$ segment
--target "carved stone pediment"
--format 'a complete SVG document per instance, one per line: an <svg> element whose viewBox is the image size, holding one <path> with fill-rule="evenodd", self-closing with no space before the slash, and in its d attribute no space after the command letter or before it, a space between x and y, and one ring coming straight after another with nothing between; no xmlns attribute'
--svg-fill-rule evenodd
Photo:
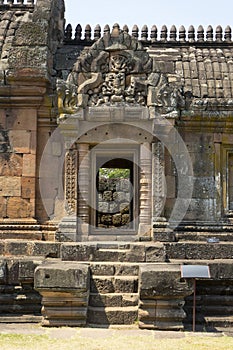
<svg viewBox="0 0 233 350"><path fill-rule="evenodd" d="M138 40L134 37L130 36L127 32L121 30L117 24L113 28L112 32L106 29L103 37L96 42L89 48L84 49L74 66L73 70L69 75L67 81L58 84L59 106L61 113L70 114L75 113L80 108L85 109L86 107L137 106L153 106L158 113L168 114L184 106L184 100L181 86L176 85L169 83L166 75L158 73L153 73L153 61L146 50Z"/></svg>

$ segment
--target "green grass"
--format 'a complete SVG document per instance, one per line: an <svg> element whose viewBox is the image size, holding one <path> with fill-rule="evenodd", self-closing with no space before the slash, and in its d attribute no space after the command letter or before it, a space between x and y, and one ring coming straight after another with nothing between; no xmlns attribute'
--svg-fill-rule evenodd
<svg viewBox="0 0 233 350"><path fill-rule="evenodd" d="M205 335L206 336L186 334L180 338L174 337L173 339L171 334L169 334L169 338L159 338L154 336L152 332L146 334L146 336L133 334L131 335L115 332L103 337L96 336L97 332L93 333L93 337L89 336L85 337L78 330L70 336L66 337L65 332L63 337L59 337L59 330L54 337L50 330L47 330L45 334L40 335L10 334L0 334L0 349L3 350L82 350L136 350L140 349L145 350L233 350L233 338L225 336L218 337Z"/></svg>

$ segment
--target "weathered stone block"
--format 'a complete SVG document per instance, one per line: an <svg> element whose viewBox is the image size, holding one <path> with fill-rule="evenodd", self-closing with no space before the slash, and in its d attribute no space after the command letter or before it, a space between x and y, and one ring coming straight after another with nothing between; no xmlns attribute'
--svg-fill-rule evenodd
<svg viewBox="0 0 233 350"><path fill-rule="evenodd" d="M120 265L115 265L115 275L118 276L138 276L138 274L139 268L137 264L133 265L135 264L130 265L132 264L124 264Z"/></svg>
<svg viewBox="0 0 233 350"><path fill-rule="evenodd" d="M0 175L3 176L9 176L20 177L22 174L22 165L23 163L22 156L17 154L0 154Z"/></svg>
<svg viewBox="0 0 233 350"><path fill-rule="evenodd" d="M7 270L8 268L7 275L7 281L9 285L13 284L14 285L18 285L19 283L18 276L19 278L19 260L12 258L7 260Z"/></svg>
<svg viewBox="0 0 233 350"><path fill-rule="evenodd" d="M121 214L128 214L130 210L130 206L128 202L124 203L121 203L120 206L120 210Z"/></svg>
<svg viewBox="0 0 233 350"><path fill-rule="evenodd" d="M111 265L103 264L95 264L90 266L92 274L94 275L105 276L111 276L115 274L115 266Z"/></svg>
<svg viewBox="0 0 233 350"><path fill-rule="evenodd" d="M184 303L184 298L193 292L192 286L191 286L185 281L181 280L180 265L159 264L154 265L140 266L139 283L139 296L140 300L139 305L139 328L166 329L183 329L183 321L186 315L183 309Z"/></svg>
<svg viewBox="0 0 233 350"><path fill-rule="evenodd" d="M68 262L64 263L56 261L49 263L45 263L37 267L35 271L35 288L40 290L42 289L61 290L87 290L89 286L89 266L85 264L80 264L73 262Z"/></svg>
<svg viewBox="0 0 233 350"><path fill-rule="evenodd" d="M89 308L88 313L88 318L89 322L96 324L107 325L112 324L120 324L125 325L134 324L137 320L138 315L137 308L135 307L126 307L123 309L109 307L107 308L99 308L98 311L94 308Z"/></svg>
<svg viewBox="0 0 233 350"><path fill-rule="evenodd" d="M101 294L110 293L114 293L115 291L114 287L113 278L112 277L107 279L103 277L94 277L91 281L91 287L90 289L91 293L103 293Z"/></svg>
<svg viewBox="0 0 233 350"><path fill-rule="evenodd" d="M186 259L193 260L191 259L200 260L224 259L233 259L233 244L229 243L207 243L203 242L195 243L185 242L187 243L171 243L165 244L166 248L166 254L169 259Z"/></svg>
<svg viewBox="0 0 233 350"><path fill-rule="evenodd" d="M7 209L7 199L3 197L0 197L0 216L1 218L5 218L6 217Z"/></svg>
<svg viewBox="0 0 233 350"><path fill-rule="evenodd" d="M31 138L31 134L30 131L24 130L12 130L10 131L9 132L9 138L11 147L15 152L20 153L30 153Z"/></svg>
<svg viewBox="0 0 233 350"><path fill-rule="evenodd" d="M26 108L28 109L21 108L23 109L11 110L7 115L6 122L7 120L7 129L12 130L21 130L36 131L37 129L37 114L35 109Z"/></svg>
<svg viewBox="0 0 233 350"><path fill-rule="evenodd" d="M105 225L111 225L112 223L112 216L110 215L102 215L101 218L101 223Z"/></svg>
<svg viewBox="0 0 233 350"><path fill-rule="evenodd" d="M65 262L54 261L56 262L46 263L36 268L35 273L35 278L34 282L35 288L43 297L42 302L43 306L42 311L43 316L42 325L47 326L82 326L86 324L87 316L87 311L89 296L89 285L90 281L89 268L88 264L81 264L73 262Z"/></svg>
<svg viewBox="0 0 233 350"><path fill-rule="evenodd" d="M116 293L137 293L138 291L138 279L136 278L131 277L127 276L116 276L114 280L114 288Z"/></svg>
<svg viewBox="0 0 233 350"><path fill-rule="evenodd" d="M122 254L122 259L119 261L137 262L145 262L145 248L143 244L138 245L136 244L132 244L131 246L130 244L130 248L123 256ZM126 213L125 215L127 215Z"/></svg>
<svg viewBox="0 0 233 350"><path fill-rule="evenodd" d="M93 307L121 307L122 305L122 296L118 294L91 294L90 297L89 305Z"/></svg>
<svg viewBox="0 0 233 350"><path fill-rule="evenodd" d="M108 185L107 179L103 178L100 178L98 182L98 190L101 192L105 191L106 189L107 191Z"/></svg>
<svg viewBox="0 0 233 350"><path fill-rule="evenodd" d="M98 205L98 211L104 213L108 213L109 211L109 203L105 202L99 202Z"/></svg>
<svg viewBox="0 0 233 350"><path fill-rule="evenodd" d="M0 284L6 284L7 278L7 266L6 261L2 260L0 262Z"/></svg>
<svg viewBox="0 0 233 350"><path fill-rule="evenodd" d="M170 265L165 263L161 264L149 266L140 266L140 279L139 283L140 291L140 295L143 299L161 296L183 296L191 294L192 292L186 282L181 281L180 265Z"/></svg>
<svg viewBox="0 0 233 350"><path fill-rule="evenodd" d="M163 244L159 244L159 243L157 244L152 246L145 247L146 261L147 262L164 262L166 258L165 250Z"/></svg>
<svg viewBox="0 0 233 350"><path fill-rule="evenodd" d="M138 300L139 302L138 298L139 300L138 296L138 293L133 293L135 294L123 294L122 297L122 305L123 307L130 306L138 306Z"/></svg>
<svg viewBox="0 0 233 350"><path fill-rule="evenodd" d="M30 218L32 213L32 209L30 203L26 200L19 197L13 197L8 199L7 210L7 217L10 218L14 219L21 218Z"/></svg>
<svg viewBox="0 0 233 350"><path fill-rule="evenodd" d="M35 198L35 178L31 177L22 177L22 198Z"/></svg>
<svg viewBox="0 0 233 350"><path fill-rule="evenodd" d="M120 226L121 225L122 215L120 214L115 214L114 216L113 214L112 221L113 225L116 226Z"/></svg>
<svg viewBox="0 0 233 350"><path fill-rule="evenodd" d="M28 242L26 241L18 241L12 240L10 241L6 241L5 246L5 255L12 256L23 256L28 255Z"/></svg>
<svg viewBox="0 0 233 350"><path fill-rule="evenodd" d="M8 197L21 196L21 179L20 177L6 176L0 176L0 195L6 197Z"/></svg>
<svg viewBox="0 0 233 350"><path fill-rule="evenodd" d="M108 201L108 202L112 201L112 191L104 191L103 195L103 199L104 201Z"/></svg>
<svg viewBox="0 0 233 350"><path fill-rule="evenodd" d="M94 253L95 249L95 245L88 244L84 244L72 243L63 243L61 247L61 259L65 261L89 261L93 260Z"/></svg>
<svg viewBox="0 0 233 350"><path fill-rule="evenodd" d="M44 242L32 242L34 243L30 244L30 252L32 256L43 256L47 258L60 258L60 243Z"/></svg>
<svg viewBox="0 0 233 350"><path fill-rule="evenodd" d="M130 215L128 214L123 214L122 217L122 226L128 225L130 222Z"/></svg>
<svg viewBox="0 0 233 350"><path fill-rule="evenodd" d="M38 265L42 264L42 260L37 260L33 259L33 260L24 259L19 261L19 273L18 277L20 282L23 283L29 283L27 282L33 283L34 281L34 272L37 266L40 266Z"/></svg>
<svg viewBox="0 0 233 350"><path fill-rule="evenodd" d="M24 154L23 157L23 171L22 175L26 177L35 177L36 158L35 154Z"/></svg>

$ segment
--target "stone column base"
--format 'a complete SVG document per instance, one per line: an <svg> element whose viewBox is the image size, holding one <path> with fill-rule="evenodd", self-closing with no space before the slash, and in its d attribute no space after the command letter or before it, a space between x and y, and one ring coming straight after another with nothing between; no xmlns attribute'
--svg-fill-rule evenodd
<svg viewBox="0 0 233 350"><path fill-rule="evenodd" d="M44 326L82 326L86 325L87 319L87 314L89 295L89 282L90 284L89 267L87 264L80 264L73 262L60 262L48 263L43 264L36 268L34 281L35 289L42 295L42 317L43 315L42 324Z"/></svg>
<svg viewBox="0 0 233 350"><path fill-rule="evenodd" d="M181 278L180 265L166 264L157 264L155 265L140 266L139 275L139 327L142 328L169 330L181 330L184 328L183 324L186 314L183 309L185 297L193 293L193 289L186 281L181 283Z"/></svg>

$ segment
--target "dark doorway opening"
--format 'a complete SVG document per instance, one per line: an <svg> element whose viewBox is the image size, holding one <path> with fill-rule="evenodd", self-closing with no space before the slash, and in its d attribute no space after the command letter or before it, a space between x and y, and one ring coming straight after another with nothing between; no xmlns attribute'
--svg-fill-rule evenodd
<svg viewBox="0 0 233 350"><path fill-rule="evenodd" d="M134 207L134 188L135 184L134 173L134 164L132 159L117 158L109 159L110 157L98 156L96 165L97 169L96 184L97 193L96 198L96 220L95 224L98 229L111 229L115 228L128 229L133 229Z"/></svg>

